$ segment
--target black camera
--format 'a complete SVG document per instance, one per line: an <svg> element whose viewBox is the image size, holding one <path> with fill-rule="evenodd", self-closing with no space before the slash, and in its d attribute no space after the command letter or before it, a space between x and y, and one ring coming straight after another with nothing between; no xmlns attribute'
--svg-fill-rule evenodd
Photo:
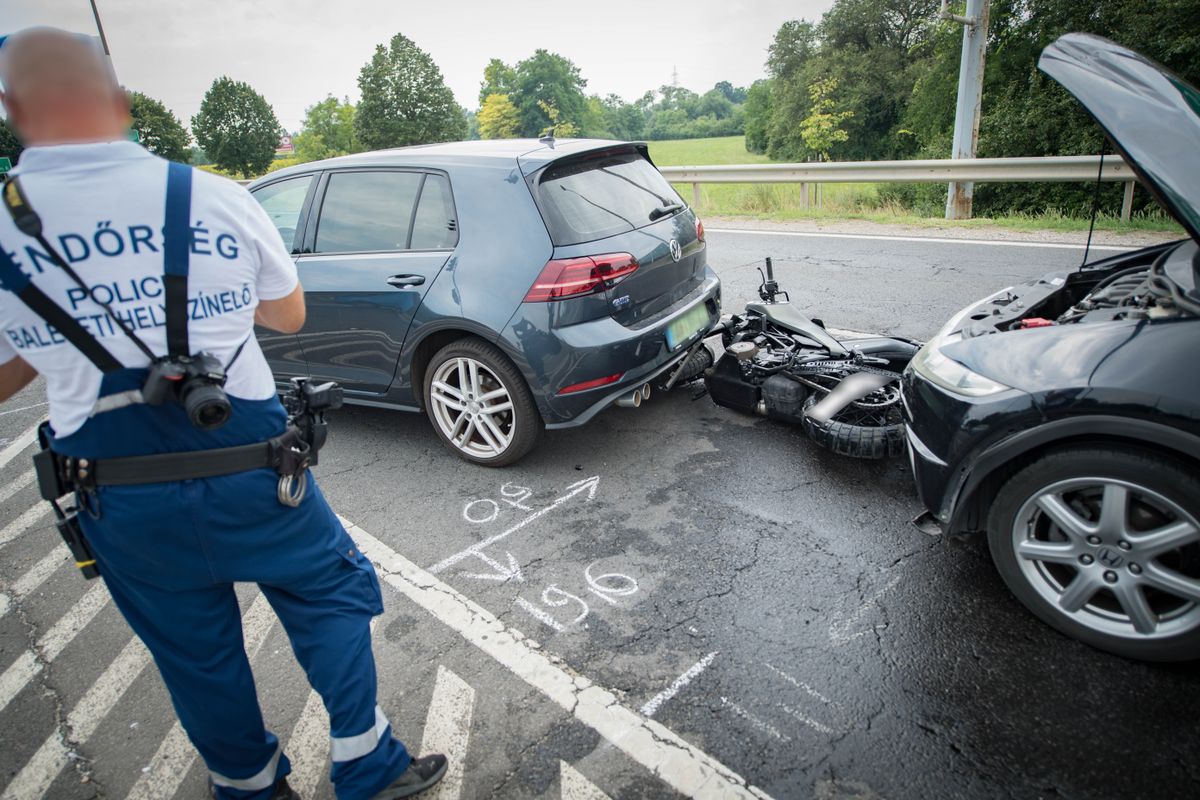
<svg viewBox="0 0 1200 800"><path fill-rule="evenodd" d="M142 390L143 399L146 404L156 406L173 398L183 406L191 423L201 430L213 430L224 425L231 418L232 408L224 389L227 376L223 364L212 354L202 352L189 357L184 356L162 358L154 362Z"/></svg>

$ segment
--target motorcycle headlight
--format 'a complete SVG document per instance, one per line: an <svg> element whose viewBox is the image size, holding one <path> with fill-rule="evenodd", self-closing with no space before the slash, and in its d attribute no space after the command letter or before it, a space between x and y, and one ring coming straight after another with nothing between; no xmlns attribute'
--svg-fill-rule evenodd
<svg viewBox="0 0 1200 800"><path fill-rule="evenodd" d="M929 342L916 354L911 363L915 372L936 385L955 394L977 397L987 396L1012 388L972 371L962 364L948 357L941 352L939 342Z"/></svg>

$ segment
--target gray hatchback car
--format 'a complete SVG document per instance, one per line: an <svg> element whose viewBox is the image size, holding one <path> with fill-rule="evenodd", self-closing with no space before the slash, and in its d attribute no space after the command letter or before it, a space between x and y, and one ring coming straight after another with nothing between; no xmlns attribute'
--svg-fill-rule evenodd
<svg viewBox="0 0 1200 800"><path fill-rule="evenodd" d="M503 140L451 143L374 152L306 164L270 174L248 187L275 223L297 263L308 306L308 322L297 336L258 330L261 345L281 386L297 375L340 382L349 403L427 413L441 441L466 460L490 466L510 464L530 451L542 430L579 426L610 405L649 393L649 384L676 366L720 314L720 282L707 263L702 224L652 164L644 144L594 140Z"/></svg>

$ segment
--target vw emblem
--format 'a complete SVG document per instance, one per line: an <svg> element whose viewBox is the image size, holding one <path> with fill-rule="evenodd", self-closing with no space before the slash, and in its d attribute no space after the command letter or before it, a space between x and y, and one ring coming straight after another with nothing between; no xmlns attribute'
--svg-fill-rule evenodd
<svg viewBox="0 0 1200 800"><path fill-rule="evenodd" d="M671 254L673 261L677 262L681 260L682 254L682 250L680 245L676 239L671 239L669 245Z"/></svg>
<svg viewBox="0 0 1200 800"><path fill-rule="evenodd" d="M1112 568L1119 567L1124 558L1117 552L1107 547L1100 549L1097 553L1097 558L1104 566Z"/></svg>

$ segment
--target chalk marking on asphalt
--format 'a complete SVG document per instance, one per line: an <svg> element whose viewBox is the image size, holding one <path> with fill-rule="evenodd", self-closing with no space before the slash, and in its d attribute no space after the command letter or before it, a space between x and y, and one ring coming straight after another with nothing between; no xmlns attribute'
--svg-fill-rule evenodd
<svg viewBox="0 0 1200 800"><path fill-rule="evenodd" d="M536 619L546 625L558 632L562 632L565 630L564 626L547 613L538 608L523 598L517 597L516 604Z"/></svg>
<svg viewBox="0 0 1200 800"><path fill-rule="evenodd" d="M513 579L522 584L525 580L516 557L510 552L506 551L508 566L503 565L481 552L473 554L495 571L491 573L458 573L466 577L481 580L494 581L503 583Z"/></svg>
<svg viewBox="0 0 1200 800"><path fill-rule="evenodd" d="M35 478L34 470L30 469L23 473L3 488L0 492L0 504L6 502L17 493L32 484Z"/></svg>
<svg viewBox="0 0 1200 800"><path fill-rule="evenodd" d="M612 693L550 661L550 657L531 647L522 633L508 627L488 611L345 519L341 520L360 547L379 567L385 581L508 669L680 793L689 796L741 798L768 798L764 792L747 784L738 774L657 722L622 706Z"/></svg>
<svg viewBox="0 0 1200 800"><path fill-rule="evenodd" d="M330 723L322 698L315 690L310 690L306 703L287 740L285 751L293 762L293 772L288 776L289 784L302 797L310 797L315 794L319 783L328 776ZM373 635L380 618L375 616L368 624Z"/></svg>
<svg viewBox="0 0 1200 800"><path fill-rule="evenodd" d="M13 439L9 445L2 451L0 451L0 470L4 467L36 440L39 422L23 432Z"/></svg>
<svg viewBox="0 0 1200 800"><path fill-rule="evenodd" d="M177 719L127 796L127 800L166 800L173 797L196 759L197 753ZM249 660L253 660L261 648L274 623L276 618L265 596L259 593L243 618L243 635L245 651Z"/></svg>
<svg viewBox="0 0 1200 800"><path fill-rule="evenodd" d="M61 544L54 547L50 552L31 567L23 574L8 588L6 593L0 595L0 619L4 616L10 608L10 595L13 600L19 600L27 596L39 587L55 571L63 564L67 554L66 544Z"/></svg>
<svg viewBox="0 0 1200 800"><path fill-rule="evenodd" d="M420 753L443 753L448 761L446 773L430 794L431 800L459 800L462 788L476 691L461 678L443 665L439 665L434 689L426 720Z"/></svg>
<svg viewBox="0 0 1200 800"><path fill-rule="evenodd" d="M723 696L720 699L723 705L729 708L736 715L744 719L757 729L782 742L790 742L792 738L782 733L779 730L769 723L760 719L749 712L736 703Z"/></svg>
<svg viewBox="0 0 1200 800"><path fill-rule="evenodd" d="M1017 241L910 236L784 231L776 231L705 228L709 233L767 236L784 236L808 238L825 238L851 240L912 242L919 243L955 244L1082 250L1087 246L1083 244L1059 243L1046 243ZM1145 246L1098 245L1094 243L1090 246L1090 250L1105 250L1125 252L1139 250Z"/></svg>
<svg viewBox="0 0 1200 800"><path fill-rule="evenodd" d="M874 593L844 620L832 623L829 628L829 636L835 645L843 645L848 643L884 626L876 625L853 632L854 627L872 606L876 605L879 600L899 583L900 575L894 575L885 585Z"/></svg>
<svg viewBox="0 0 1200 800"><path fill-rule="evenodd" d="M150 654L140 640L133 637L67 715L66 722L69 738L73 745L81 745L87 742L101 722L150 662ZM69 763L73 752L58 729L50 734L37 751L5 789L2 800L29 800L44 797L62 769Z"/></svg>
<svg viewBox="0 0 1200 800"><path fill-rule="evenodd" d="M0 530L0 546L5 545L27 532L51 511L49 504L39 504L27 510L18 518Z"/></svg>
<svg viewBox="0 0 1200 800"><path fill-rule="evenodd" d="M785 703L781 703L781 708L796 719L803 724L808 726L820 733L827 734L834 734L834 729L815 720L798 710Z"/></svg>
<svg viewBox="0 0 1200 800"><path fill-rule="evenodd" d="M766 667L787 682L814 698L828 705L839 706L839 704L829 699L806 683L801 681L784 671L769 663L763 662Z"/></svg>
<svg viewBox="0 0 1200 800"><path fill-rule="evenodd" d="M542 516L559 507L577 495L587 491L587 502L594 498L600 480L599 476L593 476L567 486L567 493L557 499L549 505L535 512L501 533L492 536L438 562L426 570L431 574L437 574L467 558L478 555L486 548L520 530Z"/></svg>
<svg viewBox="0 0 1200 800"><path fill-rule="evenodd" d="M715 651L706 655L678 677L666 688L642 706L639 713L648 718L653 717L662 704L671 699L707 668L719 653Z"/></svg>
<svg viewBox="0 0 1200 800"><path fill-rule="evenodd" d="M576 770L564 761L560 760L560 792L561 800L611 800L611 798Z"/></svg>
<svg viewBox="0 0 1200 800"><path fill-rule="evenodd" d="M0 416L16 413L42 407L48 405L48 402L43 402L23 407L7 410L0 412Z"/></svg>
<svg viewBox="0 0 1200 800"><path fill-rule="evenodd" d="M52 662L86 625L107 605L111 598L106 587L100 583L93 586L61 617L40 638L35 645L42 662ZM11 700L41 671L41 663L33 650L25 649L0 677L0 711L7 707Z"/></svg>

